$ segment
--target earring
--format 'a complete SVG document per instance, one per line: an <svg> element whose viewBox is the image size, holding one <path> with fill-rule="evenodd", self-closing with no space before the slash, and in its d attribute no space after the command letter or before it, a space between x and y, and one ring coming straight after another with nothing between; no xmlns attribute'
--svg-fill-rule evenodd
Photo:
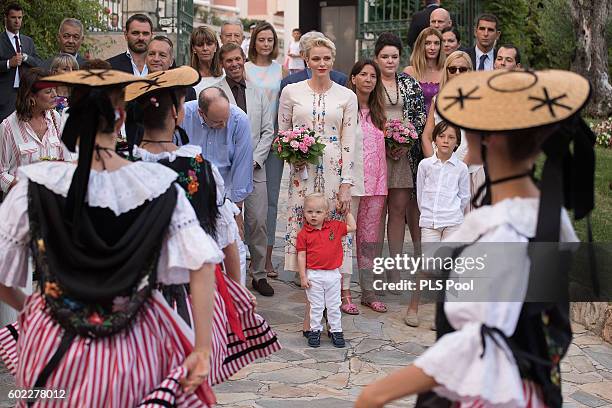
<svg viewBox="0 0 612 408"><path fill-rule="evenodd" d="M30 107L34 107L36 105L36 101L34 99L30 99Z"/></svg>

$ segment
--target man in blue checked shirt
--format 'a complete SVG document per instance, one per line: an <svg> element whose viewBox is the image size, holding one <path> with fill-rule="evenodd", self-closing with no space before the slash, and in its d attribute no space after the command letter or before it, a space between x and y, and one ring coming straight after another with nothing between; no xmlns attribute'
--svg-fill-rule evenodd
<svg viewBox="0 0 612 408"><path fill-rule="evenodd" d="M212 87L202 91L197 101L190 101L185 103L185 115L182 125L189 137L191 144L202 146L202 156L217 166L223 178L225 185L226 196L231 200L242 210L243 202L253 189L253 151L251 140L250 122L246 114L238 107L230 104L227 96L221 88ZM242 214L236 218L242 234L243 226Z"/></svg>

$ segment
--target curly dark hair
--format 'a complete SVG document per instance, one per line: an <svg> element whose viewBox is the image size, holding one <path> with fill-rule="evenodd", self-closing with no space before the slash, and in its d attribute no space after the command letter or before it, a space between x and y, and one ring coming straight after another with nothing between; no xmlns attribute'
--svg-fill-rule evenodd
<svg viewBox="0 0 612 408"><path fill-rule="evenodd" d="M399 36L393 33L389 32L385 32L380 34L376 41L374 50L374 54L377 58L378 55L385 46L393 46L398 48L400 56L402 55L403 44Z"/></svg>

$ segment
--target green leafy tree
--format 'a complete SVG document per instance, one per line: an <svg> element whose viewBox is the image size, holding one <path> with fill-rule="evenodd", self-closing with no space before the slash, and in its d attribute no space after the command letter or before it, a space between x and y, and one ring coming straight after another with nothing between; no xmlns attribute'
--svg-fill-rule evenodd
<svg viewBox="0 0 612 408"><path fill-rule="evenodd" d="M537 22L540 45L539 49L533 51L540 51L534 58L534 67L539 69L544 68L549 68L570 69L572 59L576 46L576 39L571 20L570 13L570 9L568 0L540 0L541 7L538 7L535 13L535 18Z"/></svg>
<svg viewBox="0 0 612 408"><path fill-rule="evenodd" d="M484 11L494 14L500 19L500 29L502 33L499 44L508 43L512 43L518 47L523 53L527 57L531 56L532 44L532 40L527 34L528 18L530 13L529 4L530 0L486 0L483 7ZM524 58L527 64L528 58Z"/></svg>
<svg viewBox="0 0 612 408"><path fill-rule="evenodd" d="M0 0L3 11L6 4L13 2L20 4L24 10L24 18L22 32L33 39L38 53L43 58L47 58L58 52L58 42L57 37L59 26L62 20L67 17L77 18L83 23L85 30L100 29L105 29L106 14L109 12L103 8L97 0L18 0L14 1Z"/></svg>

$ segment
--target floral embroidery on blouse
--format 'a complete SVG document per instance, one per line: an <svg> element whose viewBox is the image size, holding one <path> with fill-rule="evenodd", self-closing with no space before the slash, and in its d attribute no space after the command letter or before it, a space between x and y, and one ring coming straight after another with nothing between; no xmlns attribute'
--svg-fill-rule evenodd
<svg viewBox="0 0 612 408"><path fill-rule="evenodd" d="M191 168L185 172L184 171L178 172L178 181L181 186L186 190L186 194L189 200L192 200L195 194L198 192L199 188L198 176L202 170L200 165L203 161L203 157L199 154L194 157L190 159L189 163Z"/></svg>

